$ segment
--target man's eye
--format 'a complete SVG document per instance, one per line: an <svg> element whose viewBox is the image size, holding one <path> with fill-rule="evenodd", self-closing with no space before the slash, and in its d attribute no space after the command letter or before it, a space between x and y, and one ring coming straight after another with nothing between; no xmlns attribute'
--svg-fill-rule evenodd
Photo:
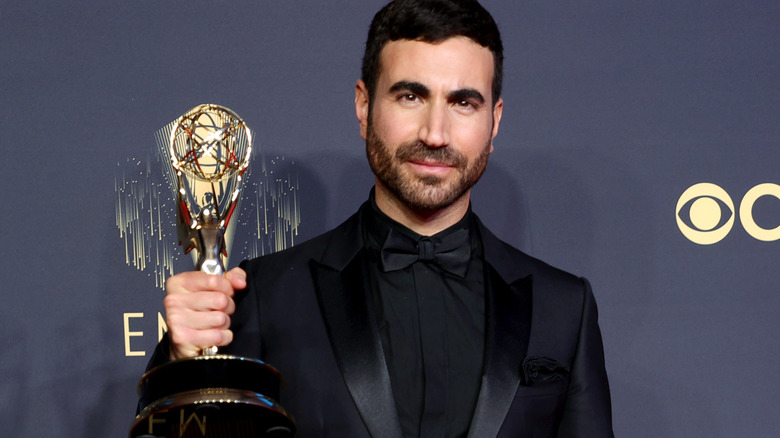
<svg viewBox="0 0 780 438"><path fill-rule="evenodd" d="M471 102L472 101L466 100L455 101L455 105L460 108L471 109L477 108L476 107L476 105Z"/></svg>
<svg viewBox="0 0 780 438"><path fill-rule="evenodd" d="M404 94L402 97L403 100L409 101L413 101L417 100L417 96L415 94L409 93L408 94Z"/></svg>

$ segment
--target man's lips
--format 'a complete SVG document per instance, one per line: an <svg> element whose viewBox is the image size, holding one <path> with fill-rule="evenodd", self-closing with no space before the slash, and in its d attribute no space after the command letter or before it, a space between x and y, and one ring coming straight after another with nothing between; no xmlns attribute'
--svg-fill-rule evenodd
<svg viewBox="0 0 780 438"><path fill-rule="evenodd" d="M446 173L456 166L444 163L435 161L419 160L411 160L406 162L412 166L415 170L426 173L432 173L437 174Z"/></svg>

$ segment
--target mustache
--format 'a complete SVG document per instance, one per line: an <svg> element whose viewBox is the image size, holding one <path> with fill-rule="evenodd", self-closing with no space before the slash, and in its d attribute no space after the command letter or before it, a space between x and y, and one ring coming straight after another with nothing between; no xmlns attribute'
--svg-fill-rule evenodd
<svg viewBox="0 0 780 438"><path fill-rule="evenodd" d="M402 144L396 151L396 158L401 161L430 161L449 166L460 167L465 163L465 157L459 152L448 147L439 147L433 148L428 146L423 142L418 140Z"/></svg>

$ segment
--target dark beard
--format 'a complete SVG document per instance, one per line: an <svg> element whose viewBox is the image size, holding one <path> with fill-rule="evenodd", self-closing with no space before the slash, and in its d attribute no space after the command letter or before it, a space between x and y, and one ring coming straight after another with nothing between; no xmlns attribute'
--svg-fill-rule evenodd
<svg viewBox="0 0 780 438"><path fill-rule="evenodd" d="M442 210L464 196L479 179L486 169L490 150L490 139L479 156L471 163L460 153L448 147L431 148L418 140L402 144L392 157L386 145L369 123L366 142L366 150L370 166L377 179L401 201L415 210L424 211ZM451 183L446 183L440 178L434 175L422 177L408 176L402 172L401 164L411 160L428 160L452 166L459 172L460 178Z"/></svg>

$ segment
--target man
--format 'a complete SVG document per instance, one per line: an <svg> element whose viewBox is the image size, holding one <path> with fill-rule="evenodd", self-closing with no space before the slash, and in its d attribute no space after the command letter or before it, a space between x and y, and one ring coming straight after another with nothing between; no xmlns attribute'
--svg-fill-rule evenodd
<svg viewBox="0 0 780 438"><path fill-rule="evenodd" d="M587 282L533 259L495 238L470 210L470 191L485 169L501 119L503 103L500 97L503 53L499 32L492 18L475 0L398 0L384 7L373 19L367 42L362 74L355 91L356 112L370 165L377 179L369 200L349 220L330 232L285 251L243 263L224 277L212 277L194 271L169 278L165 303L169 331L151 363L197 355L205 346L227 346L226 351L267 361L283 371L287 382L279 402L296 417L299 436L378 437L612 437L610 400L595 304Z"/></svg>

